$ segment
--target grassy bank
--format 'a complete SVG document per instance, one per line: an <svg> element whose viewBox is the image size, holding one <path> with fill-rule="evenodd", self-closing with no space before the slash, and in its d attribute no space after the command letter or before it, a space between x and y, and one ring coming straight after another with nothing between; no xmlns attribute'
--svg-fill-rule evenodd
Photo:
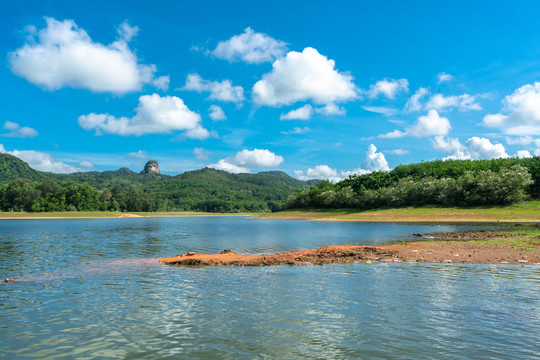
<svg viewBox="0 0 540 360"><path fill-rule="evenodd" d="M440 207L427 206L425 207L414 207L391 209L384 209L364 211L342 209L336 210L295 210L266 214L257 215L258 218L274 218L295 219L341 221L382 221L417 222L540 222L540 201L532 201L513 205L505 206L483 207L470 208Z"/></svg>
<svg viewBox="0 0 540 360"><path fill-rule="evenodd" d="M125 218L148 217L178 217L201 216L245 216L254 215L251 213L219 213L197 212L131 212L127 213L119 212L104 212L100 211L94 212L75 212L39 212L35 213L27 212L0 212L0 219L70 219L101 218Z"/></svg>
<svg viewBox="0 0 540 360"><path fill-rule="evenodd" d="M511 229L493 231L491 232L477 232L475 237L465 240L469 244L478 245L491 245L502 246L511 249L517 247L525 248L530 250L540 248L540 227L536 226L527 226L512 227ZM426 240L422 243L429 244L441 243L445 242L450 244L457 241L463 242L464 240L452 239L435 239L433 240ZM475 234L475 231L470 233Z"/></svg>

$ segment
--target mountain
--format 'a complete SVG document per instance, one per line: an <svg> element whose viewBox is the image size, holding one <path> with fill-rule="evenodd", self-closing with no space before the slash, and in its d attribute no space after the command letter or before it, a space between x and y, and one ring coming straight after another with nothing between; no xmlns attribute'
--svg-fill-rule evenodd
<svg viewBox="0 0 540 360"><path fill-rule="evenodd" d="M27 163L11 155L0 153L0 184L10 183L17 179L25 179L35 183L36 189L40 189L38 184L45 182L87 184L98 191L104 208L127 211L188 210L218 212L255 211L277 210L282 207L286 198L297 190L306 188L317 183L317 180L301 181L293 178L281 171L271 171L254 174L232 174L224 171L208 168L183 173L176 176L170 176L158 173L159 165L155 160L149 165L156 170L137 173L125 167L114 171L95 172L82 172L70 174L56 174L38 171L30 168Z"/></svg>

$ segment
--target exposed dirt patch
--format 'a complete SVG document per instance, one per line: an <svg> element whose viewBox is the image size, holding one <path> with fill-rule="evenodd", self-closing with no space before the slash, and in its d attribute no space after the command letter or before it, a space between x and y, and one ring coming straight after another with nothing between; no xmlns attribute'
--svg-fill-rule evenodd
<svg viewBox="0 0 540 360"><path fill-rule="evenodd" d="M442 233L425 235L421 234L413 234L417 237L421 237L441 239L451 239L438 241L422 241L380 246L355 246L351 245L329 246L314 250L300 250L276 254L248 255L237 254L228 249L218 254L208 254L192 253L159 259L160 263L190 266L252 266L291 265L343 263L376 261L389 262L414 262L447 263L519 264L526 265L540 265L540 248L534 244L530 247L494 243L489 241L484 242L471 240L496 239L501 238L507 239L517 235L501 231L476 231L474 232Z"/></svg>

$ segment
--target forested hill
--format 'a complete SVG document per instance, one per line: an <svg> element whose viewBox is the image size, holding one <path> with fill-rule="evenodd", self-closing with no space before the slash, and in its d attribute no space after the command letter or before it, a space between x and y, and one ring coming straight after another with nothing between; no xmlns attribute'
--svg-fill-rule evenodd
<svg viewBox="0 0 540 360"><path fill-rule="evenodd" d="M70 210L87 211L100 210L123 211L180 211L184 210L218 212L273 211L281 209L287 197L297 190L309 187L318 181L299 181L280 171L263 172L256 174L231 174L227 172L208 168L188 172L175 176L152 173L141 174L124 167L116 171L94 172L86 172L70 174L56 174L37 171L29 167L27 163L13 156L6 154L0 154L0 188L0 211L61 211Z"/></svg>

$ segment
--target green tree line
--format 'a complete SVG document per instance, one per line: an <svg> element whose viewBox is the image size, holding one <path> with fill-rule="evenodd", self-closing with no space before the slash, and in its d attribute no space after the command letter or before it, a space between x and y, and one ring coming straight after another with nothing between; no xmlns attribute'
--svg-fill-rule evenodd
<svg viewBox="0 0 540 360"><path fill-rule="evenodd" d="M511 204L529 198L540 199L540 157L526 159L516 158L474 161L466 160L456 160L425 162L417 164L401 165L388 172L376 172L369 174L351 176L335 184L328 181L322 181L308 189L298 191L287 199L286 208L346 208L369 209L384 207L394 207L432 205L456 206L495 205Z"/></svg>

